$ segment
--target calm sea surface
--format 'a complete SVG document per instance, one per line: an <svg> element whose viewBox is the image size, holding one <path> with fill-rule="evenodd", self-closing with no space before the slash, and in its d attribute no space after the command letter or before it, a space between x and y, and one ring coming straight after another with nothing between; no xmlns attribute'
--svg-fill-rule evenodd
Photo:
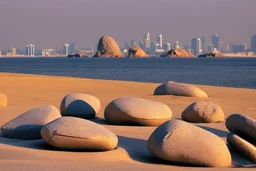
<svg viewBox="0 0 256 171"><path fill-rule="evenodd" d="M35 74L76 77L101 79L134 81L145 82L153 82L162 83L170 80L179 82L199 84L231 87L256 88L256 58L197 58L181 59L174 58L170 59L160 58L138 59L132 59L128 58L122 59L110 59L88 58L0 58L0 72L24 73L29 74Z"/></svg>

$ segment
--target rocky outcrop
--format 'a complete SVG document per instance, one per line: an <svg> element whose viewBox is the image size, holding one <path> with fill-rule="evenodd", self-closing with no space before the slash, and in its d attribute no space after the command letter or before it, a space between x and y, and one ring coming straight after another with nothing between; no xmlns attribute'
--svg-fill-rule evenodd
<svg viewBox="0 0 256 171"><path fill-rule="evenodd" d="M118 45L112 37L108 36L104 36L100 38L98 45L98 49L96 53L93 57L124 57L124 56L120 49Z"/></svg>
<svg viewBox="0 0 256 171"><path fill-rule="evenodd" d="M129 48L129 52L128 57L148 57L148 55L143 51L145 50L143 50L138 46L131 46L133 47Z"/></svg>
<svg viewBox="0 0 256 171"><path fill-rule="evenodd" d="M221 53L210 53L206 54L200 55L197 57L224 57L225 55Z"/></svg>
<svg viewBox="0 0 256 171"><path fill-rule="evenodd" d="M176 48L178 49L173 49L169 51L168 52L161 55L161 57L195 57L194 54L190 53L192 52L185 51L184 49Z"/></svg>

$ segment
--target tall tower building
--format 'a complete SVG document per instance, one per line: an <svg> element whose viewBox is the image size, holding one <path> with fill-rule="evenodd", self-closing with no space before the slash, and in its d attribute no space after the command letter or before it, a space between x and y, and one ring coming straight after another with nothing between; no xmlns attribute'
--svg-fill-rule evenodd
<svg viewBox="0 0 256 171"><path fill-rule="evenodd" d="M251 41L251 50L256 53L256 34L252 36Z"/></svg>
<svg viewBox="0 0 256 171"><path fill-rule="evenodd" d="M161 48L162 50L163 46L163 38L162 34L159 33L157 36L157 44L159 44L159 48Z"/></svg>
<svg viewBox="0 0 256 171"><path fill-rule="evenodd" d="M33 44L28 44L27 46L26 44L26 48L25 55L28 56L34 56L35 54L35 48Z"/></svg>
<svg viewBox="0 0 256 171"><path fill-rule="evenodd" d="M191 41L191 46L192 52L196 55L198 55L202 53L202 42L200 38L193 38Z"/></svg>
<svg viewBox="0 0 256 171"><path fill-rule="evenodd" d="M133 47L131 46L136 46L137 44L138 43L134 40L131 40L130 46Z"/></svg>
<svg viewBox="0 0 256 171"><path fill-rule="evenodd" d="M176 49L180 48L180 44L179 41L175 41L173 45L173 48Z"/></svg>
<svg viewBox="0 0 256 171"><path fill-rule="evenodd" d="M64 44L63 47L63 55L68 56L70 53L70 46L68 44Z"/></svg>
<svg viewBox="0 0 256 171"><path fill-rule="evenodd" d="M212 44L209 44L208 47L208 53L213 53L214 52L214 48Z"/></svg>
<svg viewBox="0 0 256 171"><path fill-rule="evenodd" d="M75 44L73 41L70 45L70 54L72 54L76 53Z"/></svg>
<svg viewBox="0 0 256 171"><path fill-rule="evenodd" d="M205 53L206 51L206 39L204 35L201 39L202 43L202 52Z"/></svg>
<svg viewBox="0 0 256 171"><path fill-rule="evenodd" d="M171 49L171 44L169 43L167 43L166 47L167 45L167 49L165 50L170 51Z"/></svg>
<svg viewBox="0 0 256 171"><path fill-rule="evenodd" d="M150 50L150 43L151 45L150 38L150 33L146 33L143 38L143 40L144 48L143 48L145 52L149 52Z"/></svg>
<svg viewBox="0 0 256 171"><path fill-rule="evenodd" d="M215 49L218 50L219 50L219 38L217 34L213 35L212 36L212 43Z"/></svg>

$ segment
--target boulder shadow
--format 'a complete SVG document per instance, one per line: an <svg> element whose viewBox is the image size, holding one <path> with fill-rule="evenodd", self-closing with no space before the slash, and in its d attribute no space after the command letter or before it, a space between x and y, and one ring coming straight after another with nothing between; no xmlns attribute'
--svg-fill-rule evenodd
<svg viewBox="0 0 256 171"><path fill-rule="evenodd" d="M165 165L173 166L188 167L203 167L201 166L190 165L188 164L176 163L168 161L163 160L156 157L151 154L147 148L147 141L145 140L134 138L127 137L123 136L118 136L119 142L119 143L118 147L120 147L126 150L127 153L129 154L130 158L138 162L150 164Z"/></svg>
<svg viewBox="0 0 256 171"><path fill-rule="evenodd" d="M67 116L72 116L77 117L86 116L83 118L94 118L96 114L96 112L92 106L86 102L82 100L76 100L74 101L68 105L68 106L65 111L65 113L62 113L62 115Z"/></svg>
<svg viewBox="0 0 256 171"><path fill-rule="evenodd" d="M207 126L195 125L201 128L214 134L220 137L226 137L229 133L229 132L214 128L206 127Z"/></svg>

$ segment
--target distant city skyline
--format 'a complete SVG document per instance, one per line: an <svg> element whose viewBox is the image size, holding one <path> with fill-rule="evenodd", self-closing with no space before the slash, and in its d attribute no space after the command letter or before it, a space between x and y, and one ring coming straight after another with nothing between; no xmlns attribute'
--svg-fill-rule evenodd
<svg viewBox="0 0 256 171"><path fill-rule="evenodd" d="M151 38L155 38L159 32L164 36L163 42L173 42L178 41L183 45L190 45L191 38L196 37L206 36L207 44L211 42L210 38L213 34L217 34L221 37L224 44L238 44L243 43L250 47L251 37L255 32L256 24L254 21L256 17L255 8L256 4L255 0L180 0L161 0L157 1L139 0L119 1L121 0L75 0L71 1L67 0L63 0L60 2L56 0L4 0L0 2L0 20L1 25L0 36L0 49L11 49L12 47L23 48L27 43L31 43L40 49L50 48L59 49L66 42L70 43L75 41L77 48L81 48L95 44L102 35L111 35L122 47L125 40L141 40L141 36L147 32L151 33Z"/></svg>

